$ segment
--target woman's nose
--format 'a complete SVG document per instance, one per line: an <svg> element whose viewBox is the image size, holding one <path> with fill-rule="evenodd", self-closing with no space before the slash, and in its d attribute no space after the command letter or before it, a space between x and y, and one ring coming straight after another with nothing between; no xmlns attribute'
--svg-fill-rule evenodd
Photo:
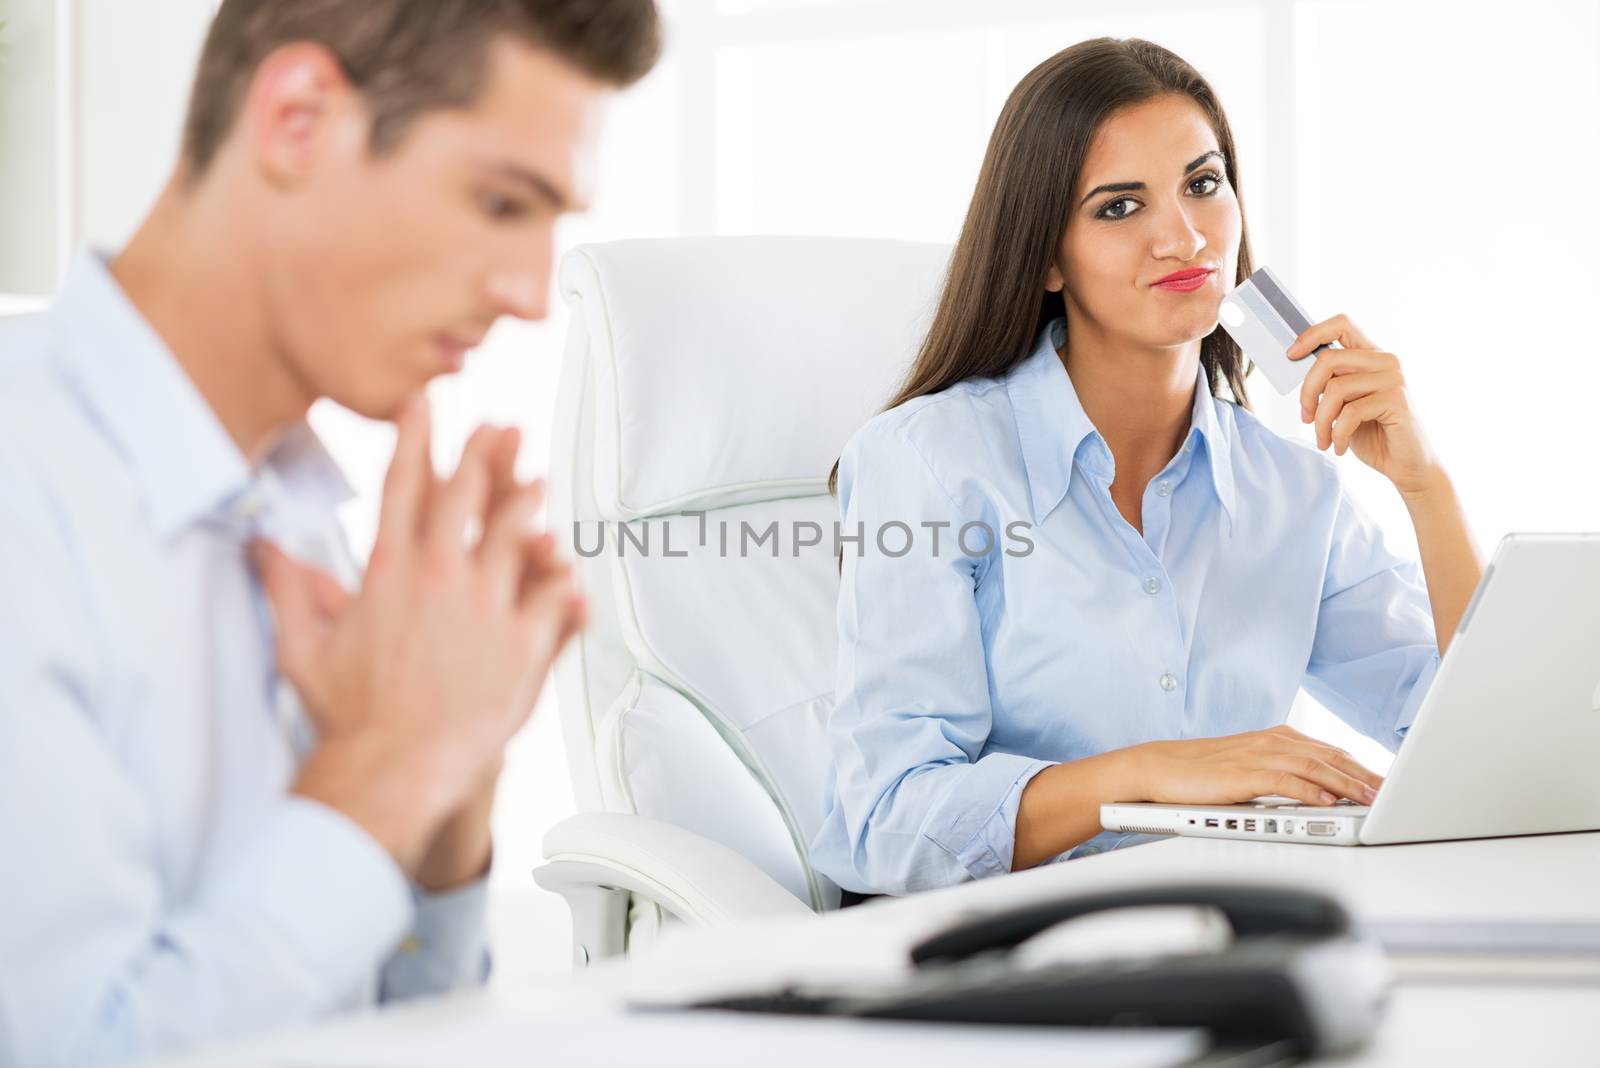
<svg viewBox="0 0 1600 1068"><path fill-rule="evenodd" d="M1155 258L1188 261L1198 255L1207 245L1205 236L1195 224L1183 206L1177 206L1166 212L1162 227L1155 239L1152 253Z"/></svg>

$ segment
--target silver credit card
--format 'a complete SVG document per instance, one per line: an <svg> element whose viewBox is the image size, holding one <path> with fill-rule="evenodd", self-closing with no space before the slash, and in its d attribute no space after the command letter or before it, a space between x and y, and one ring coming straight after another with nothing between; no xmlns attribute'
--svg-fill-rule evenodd
<svg viewBox="0 0 1600 1068"><path fill-rule="evenodd" d="M1286 395L1297 390L1319 353L1331 346L1321 345L1310 355L1291 361L1284 353L1298 336L1312 325L1311 320L1269 267L1262 266L1227 295L1219 306L1219 323L1280 393Z"/></svg>

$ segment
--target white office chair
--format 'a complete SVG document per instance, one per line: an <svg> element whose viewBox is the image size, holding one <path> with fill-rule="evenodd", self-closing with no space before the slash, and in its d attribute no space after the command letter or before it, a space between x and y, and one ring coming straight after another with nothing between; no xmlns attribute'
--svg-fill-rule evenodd
<svg viewBox="0 0 1600 1068"><path fill-rule="evenodd" d="M826 486L828 471L850 435L879 409L904 374L927 327L949 247L877 240L733 237L626 241L575 248L562 262L558 283L574 314L562 371L549 477L551 525L572 555L591 600L591 623L556 666L556 690L579 813L550 831L536 880L566 898L573 914L575 958L579 964L646 944L664 922L707 923L836 908L840 891L808 863L808 844L823 815L828 755L825 731L834 685L837 507Z"/></svg>

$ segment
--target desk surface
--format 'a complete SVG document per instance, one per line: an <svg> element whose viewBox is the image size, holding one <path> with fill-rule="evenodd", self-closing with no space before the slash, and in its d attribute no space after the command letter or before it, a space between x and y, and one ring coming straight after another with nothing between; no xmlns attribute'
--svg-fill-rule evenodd
<svg viewBox="0 0 1600 1068"><path fill-rule="evenodd" d="M1600 832L1397 845L1345 847L1193 838L1175 838L1047 866L984 884L967 884L902 902L937 910L981 901L984 908L1068 892L1192 879L1290 884L1325 890L1341 898L1359 922L1397 922L1428 920L1600 921Z"/></svg>
<svg viewBox="0 0 1600 1068"><path fill-rule="evenodd" d="M488 1068L558 1065L562 1068L775 1068L862 1065L883 1068L914 1062L921 1068L1003 1063L1009 1068L1079 1064L1111 1068L1183 1064L1206 1045L1198 1036L1162 1035L1157 1043L1124 1042L1127 1034L956 1028L949 1025L843 1024L836 1021L713 1017L704 1020L623 1014L590 995L552 984L506 993L487 992L425 1002L344 1018L307 1030L163 1062L163 1068L419 1068L449 1064ZM1314 1062L1327 1068L1393 1068L1600 1065L1594 1020L1599 993L1595 987L1487 986L1399 987L1374 1042L1356 1055Z"/></svg>
<svg viewBox="0 0 1600 1068"><path fill-rule="evenodd" d="M662 1019L617 1014L622 999L641 993L770 977L779 965L859 977L904 969L906 945L955 917L1065 893L1193 879L1285 883L1329 890L1347 902L1358 922L1463 921L1600 922L1600 833L1373 847L1338 847L1194 839L1159 842L900 900L876 902L827 916L740 928L681 933L641 961L593 968L571 980L516 992L486 992L335 1022L305 1032L209 1053L195 1063L243 1066L259 1064L426 1064L424 1034L514 1050L519 1059L536 1059L554 1044L571 1056L574 1019L598 1037L580 1063L636 1063L654 1068L677 1062L662 1054ZM1600 987L1592 972L1585 978L1510 975L1491 981L1402 983L1373 1045L1358 1055L1328 1062L1342 1067L1436 1063L1496 1065L1515 1063L1600 1065L1600 1034L1595 1023ZM696 1064L776 1064L758 1051L760 1031L729 1023L725 1042L695 1045ZM815 1021L823 1061L854 1063L877 1039L832 1021ZM1037 1037L996 1031L983 1040L1011 1063L1030 1063L1039 1050Z"/></svg>

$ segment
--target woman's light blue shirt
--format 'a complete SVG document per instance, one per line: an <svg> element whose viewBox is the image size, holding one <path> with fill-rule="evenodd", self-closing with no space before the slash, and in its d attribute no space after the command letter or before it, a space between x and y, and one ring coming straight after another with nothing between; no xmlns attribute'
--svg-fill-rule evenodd
<svg viewBox="0 0 1600 1068"><path fill-rule="evenodd" d="M1343 490L1332 457L1271 431L1248 411L1211 395L1200 372L1187 439L1142 495L1142 535L1119 514L1109 494L1114 475L1111 451L1086 415L1056 351L1065 323L1059 319L1042 331L1030 356L1002 378L969 380L878 415L854 435L840 456L839 497L845 530L865 529L860 552L845 548L838 613L840 643L831 737L835 781L830 808L812 846L813 864L843 887L860 892L902 893L1010 871L1019 798L1030 777L1048 766L1152 740L1222 736L1281 724L1301 687L1354 727L1395 750L1440 662L1427 592L1418 566L1388 550L1376 525ZM1107 832L1069 853L1097 852L1136 837Z"/></svg>

